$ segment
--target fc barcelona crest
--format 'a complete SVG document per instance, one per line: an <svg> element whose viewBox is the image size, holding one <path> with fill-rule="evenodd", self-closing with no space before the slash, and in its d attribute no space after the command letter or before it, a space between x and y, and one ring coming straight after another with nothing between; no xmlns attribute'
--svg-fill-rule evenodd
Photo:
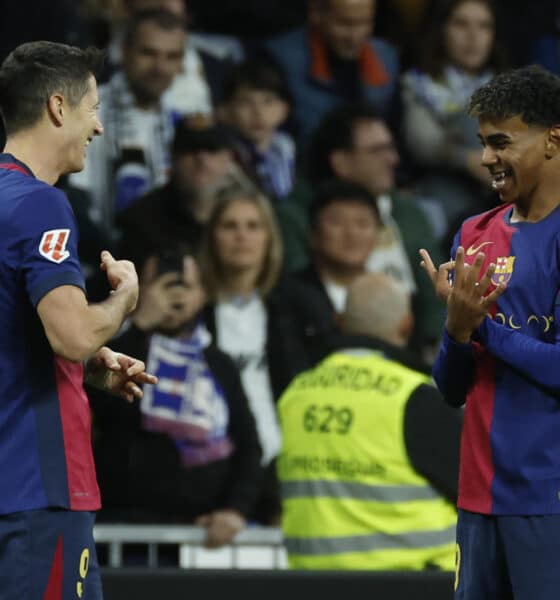
<svg viewBox="0 0 560 600"><path fill-rule="evenodd" d="M515 256L509 256L507 257L498 257L496 261L496 269L492 277L492 281L496 286L502 283L508 283L512 277L513 271L514 266Z"/></svg>

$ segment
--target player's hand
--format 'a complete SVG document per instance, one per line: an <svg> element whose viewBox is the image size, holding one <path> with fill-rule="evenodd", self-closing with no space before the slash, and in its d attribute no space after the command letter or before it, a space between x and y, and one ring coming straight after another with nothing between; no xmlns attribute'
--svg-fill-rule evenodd
<svg viewBox="0 0 560 600"><path fill-rule="evenodd" d="M86 381L92 385L112 394L131 402L136 398L140 399L143 395L141 385L158 383L156 377L146 372L144 362L120 353L115 352L104 346L98 350L94 356L89 359L86 368Z"/></svg>
<svg viewBox="0 0 560 600"><path fill-rule="evenodd" d="M450 275L455 266L455 261L451 260L441 264L437 269L435 266L430 255L426 249L420 249L419 252L422 259L420 265L427 274L431 281L437 297L445 303L447 303L448 297L452 287Z"/></svg>
<svg viewBox="0 0 560 600"><path fill-rule="evenodd" d="M119 293L127 294L128 313L135 309L138 298L138 279L135 267L131 261L125 260L115 260L111 253L106 250L101 252L101 260L100 269L106 272L109 284L112 290Z"/></svg>
<svg viewBox="0 0 560 600"><path fill-rule="evenodd" d="M215 511L211 513L199 516L195 522L196 525L207 528L207 536L205 546L209 548L217 548L231 543L236 534L246 526L245 518L237 511L229 509Z"/></svg>
<svg viewBox="0 0 560 600"><path fill-rule="evenodd" d="M448 312L447 311L446 329L452 338L461 343L468 343L474 330L481 324L491 307L506 289L506 285L502 283L495 287L491 280L497 266L492 262L480 277L485 258L485 253L478 253L472 265L464 264L464 250L460 245L457 250L455 267L454 284L449 293L447 304Z"/></svg>

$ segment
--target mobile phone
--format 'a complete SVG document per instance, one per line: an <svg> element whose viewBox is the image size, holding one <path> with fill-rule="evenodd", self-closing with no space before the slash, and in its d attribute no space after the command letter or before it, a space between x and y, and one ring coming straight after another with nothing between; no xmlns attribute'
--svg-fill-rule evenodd
<svg viewBox="0 0 560 600"><path fill-rule="evenodd" d="M168 273L177 273L178 277L178 282L182 281L183 269L183 255L177 252L171 250L167 250L158 255L158 275L162 275Z"/></svg>

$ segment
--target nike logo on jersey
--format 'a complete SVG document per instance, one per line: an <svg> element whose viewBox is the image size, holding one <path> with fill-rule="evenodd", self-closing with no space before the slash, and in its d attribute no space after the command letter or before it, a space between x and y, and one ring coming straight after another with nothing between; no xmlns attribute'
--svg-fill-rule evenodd
<svg viewBox="0 0 560 600"><path fill-rule="evenodd" d="M477 246L475 246L471 245L466 251L466 256L471 256L476 254L485 246L491 244L493 244L493 242L489 241L481 243Z"/></svg>
<svg viewBox="0 0 560 600"><path fill-rule="evenodd" d="M70 229L56 229L54 230L50 230L43 233L39 247L40 254L51 262L60 263L70 256L70 254L66 249L66 245L70 235Z"/></svg>

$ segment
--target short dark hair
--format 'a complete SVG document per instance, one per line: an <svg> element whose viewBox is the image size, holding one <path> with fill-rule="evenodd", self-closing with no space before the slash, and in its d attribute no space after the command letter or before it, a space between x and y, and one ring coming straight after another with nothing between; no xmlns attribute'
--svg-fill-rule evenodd
<svg viewBox="0 0 560 600"><path fill-rule="evenodd" d="M230 102L238 91L243 87L255 90L270 92L288 103L291 101L288 84L283 71L280 66L271 59L261 57L248 59L234 66L225 78L223 86L223 97L225 102Z"/></svg>
<svg viewBox="0 0 560 600"><path fill-rule="evenodd" d="M132 15L128 20L125 27L123 42L126 47L130 47L134 45L139 28L146 22L153 22L161 29L168 31L179 29L186 31L186 24L185 20L171 12L161 9L150 9L141 11Z"/></svg>
<svg viewBox="0 0 560 600"><path fill-rule="evenodd" d="M7 56L0 68L0 108L7 136L38 123L50 97L55 93L62 93L71 106L76 106L88 91L89 78L98 74L103 64L104 52L92 47L85 49L48 41L39 41L21 44Z"/></svg>
<svg viewBox="0 0 560 600"><path fill-rule="evenodd" d="M307 176L311 181L316 182L336 176L330 164L330 155L337 150L349 150L353 147L355 125L361 121L384 121L373 105L359 103L361 104L346 104L329 111L322 120L313 134L308 148L306 166Z"/></svg>
<svg viewBox="0 0 560 600"><path fill-rule="evenodd" d="M185 116L176 123L174 137L172 144L172 154L174 158L183 155L203 151L216 152L227 149L233 149L234 143L232 133L227 126L219 122L213 120L205 115Z"/></svg>
<svg viewBox="0 0 560 600"><path fill-rule="evenodd" d="M311 228L315 230L320 213L329 205L336 202L341 202L345 203L356 202L360 203L369 208L379 223L380 217L376 199L364 186L347 180L334 178L321 182L316 188L308 212L309 223Z"/></svg>
<svg viewBox="0 0 560 600"><path fill-rule="evenodd" d="M470 100L468 111L470 115L481 120L500 120L518 116L527 124L548 127L560 124L560 78L537 65L532 65L507 71L496 76L492 80L475 91Z"/></svg>

